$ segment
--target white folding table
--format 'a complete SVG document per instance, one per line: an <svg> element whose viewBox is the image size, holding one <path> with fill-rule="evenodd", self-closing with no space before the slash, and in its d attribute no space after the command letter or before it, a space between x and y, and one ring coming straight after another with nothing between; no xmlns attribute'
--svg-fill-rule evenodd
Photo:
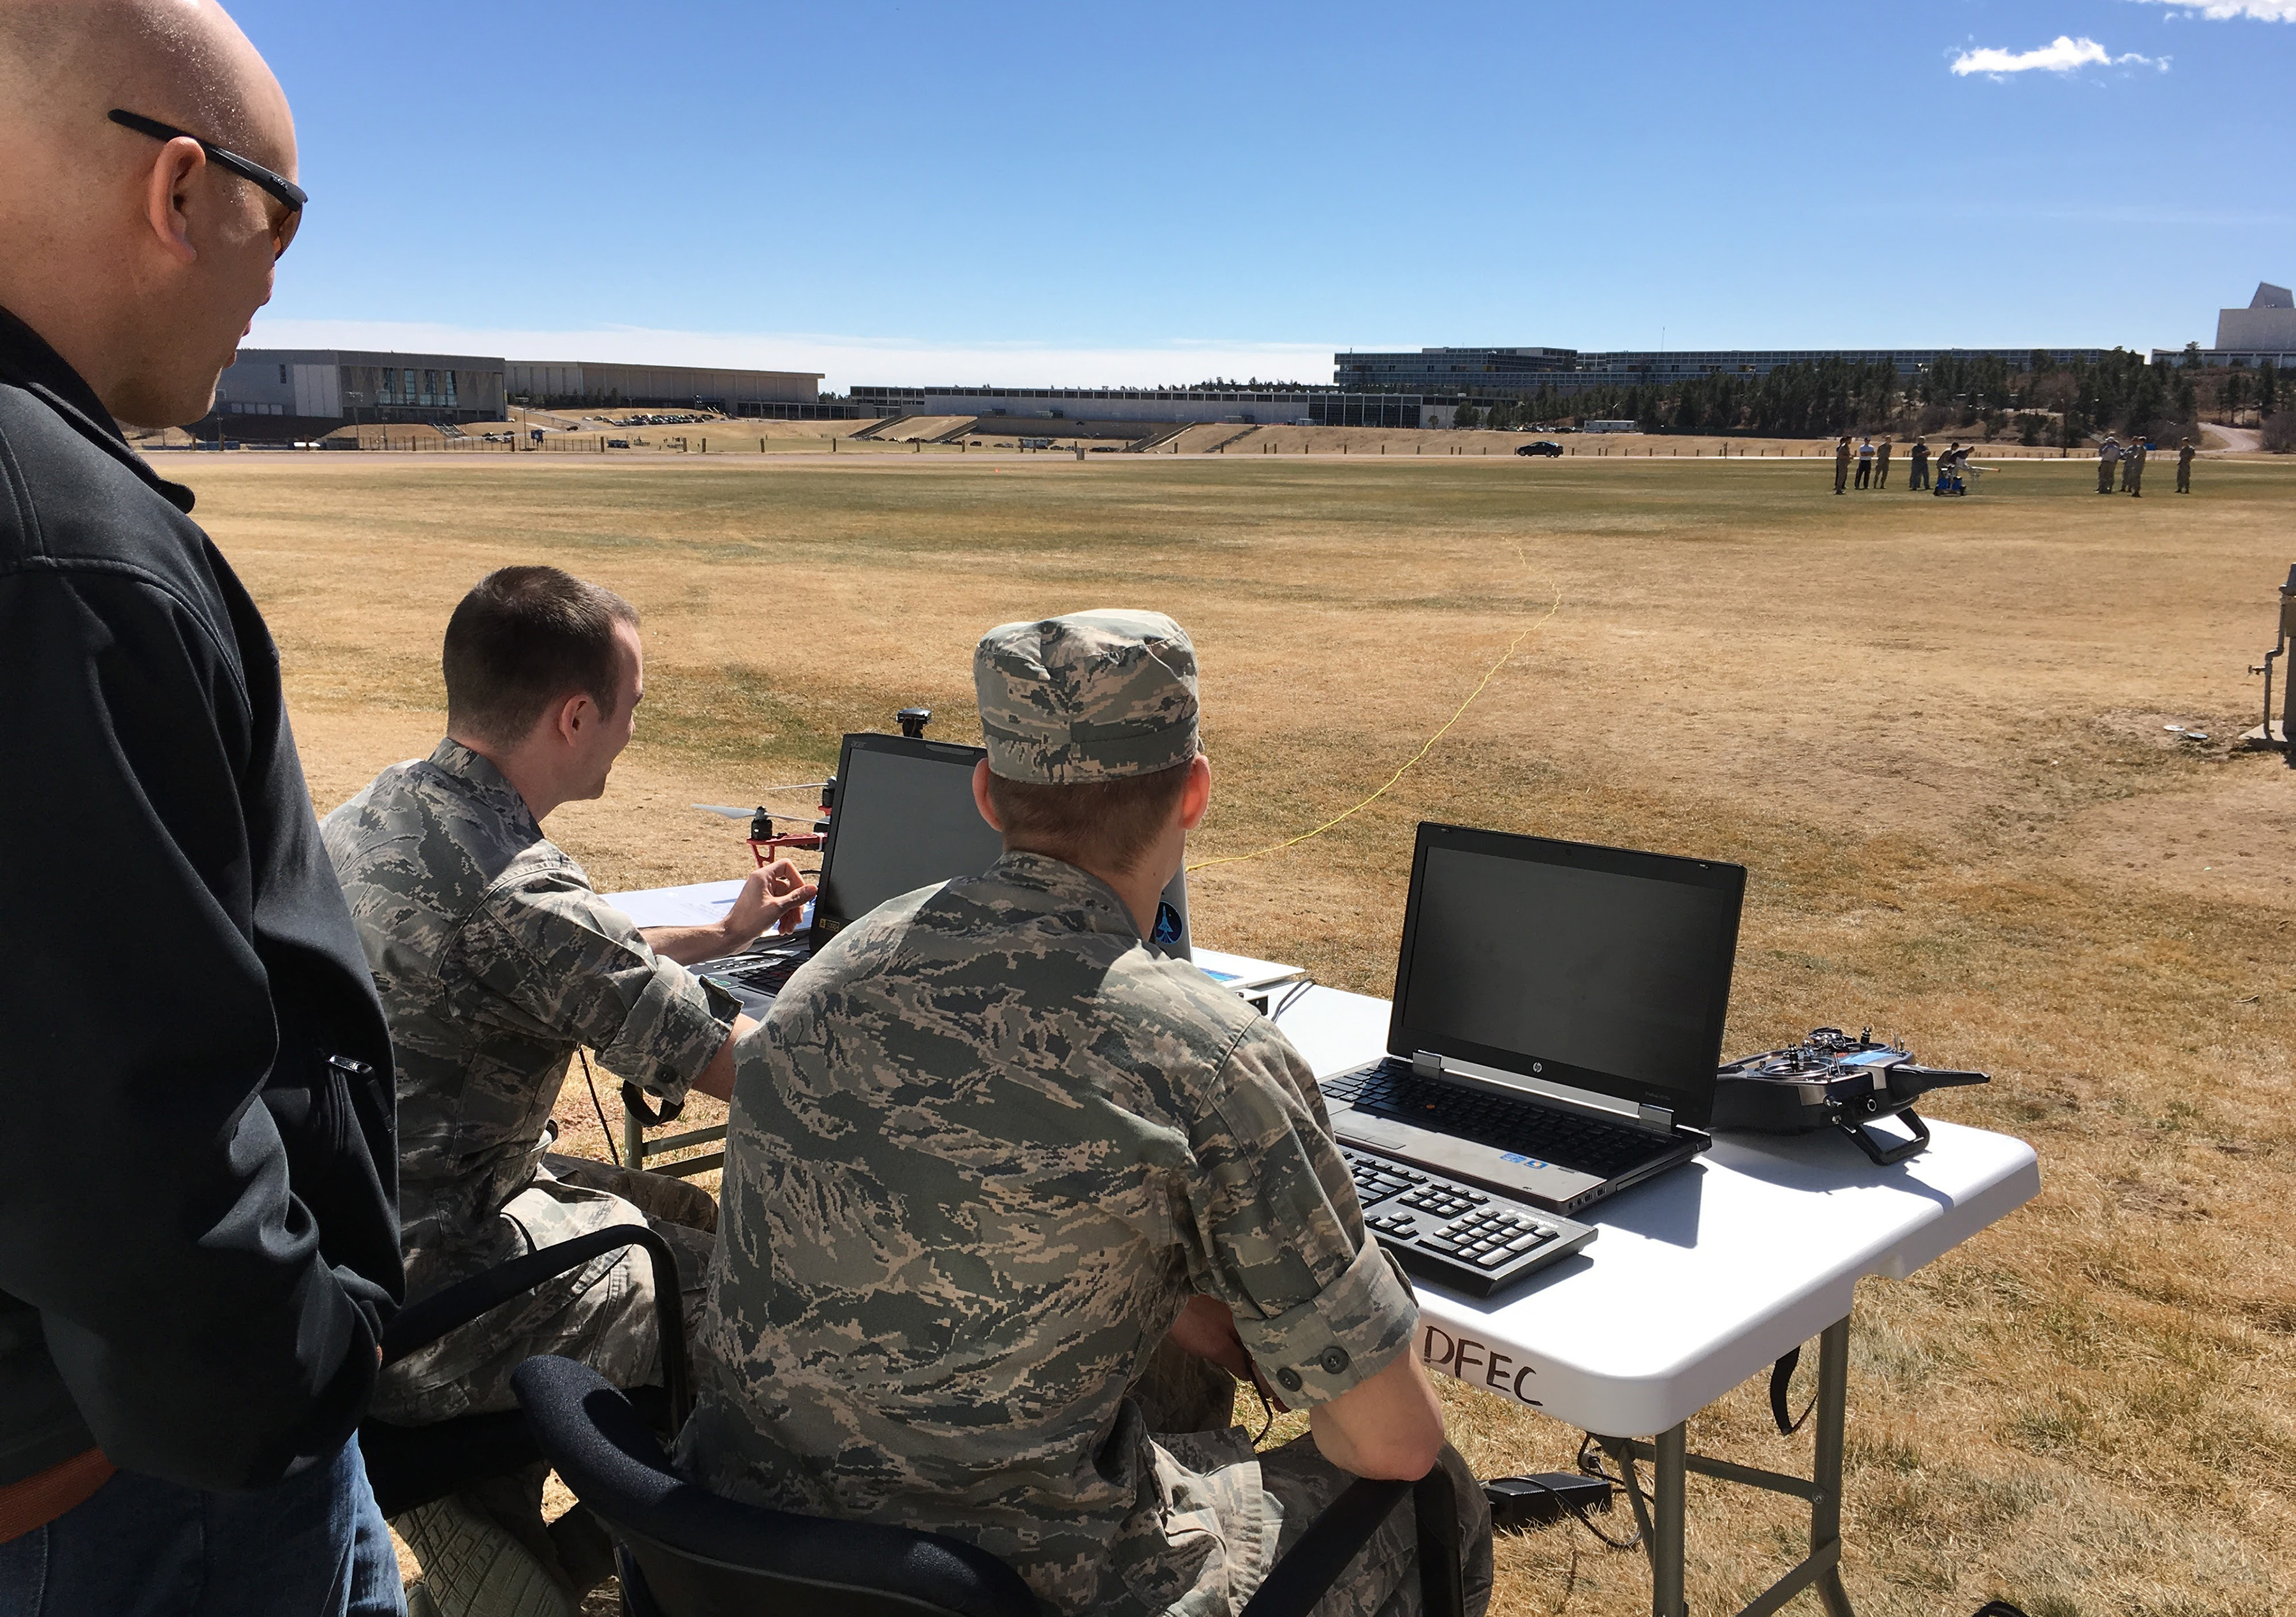
<svg viewBox="0 0 2296 1617"><path fill-rule="evenodd" d="M1629 1490L1652 1562L1653 1617L1685 1617L1685 1484L1688 1471L1807 1500L1810 1508L1810 1554L1744 1610L1748 1617L1766 1617L1802 1588L1816 1586L1830 1617L1849 1617L1851 1607L1839 1575L1841 1496L1849 1321L1857 1281L1868 1276L1900 1279L2030 1201L2040 1190L2037 1155L2023 1141L1935 1120L1930 1148L1906 1162L1881 1168L1834 1131L1786 1138L1728 1135L1694 1161L1573 1215L1601 1229L1593 1244L1496 1300L1471 1300L1421 1281L1421 1354L1429 1367L1594 1433L1617 1458L1654 1462L1653 1502ZM1787 1476L1687 1453L1687 1419L1815 1335L1820 1342L1813 1477ZM1279 1022L1320 1079L1384 1055L1389 1002L1317 986L1300 996Z"/></svg>
<svg viewBox="0 0 2296 1617"><path fill-rule="evenodd" d="M1840 1574L1840 1516L1849 1321L1858 1279L1903 1277L1998 1220L2039 1192L2038 1163L2031 1146L2007 1136L1932 1120L1930 1148L1900 1165L1878 1167L1838 1133L1778 1138L1725 1136L1697 1160L1577 1214L1601 1229L1593 1244L1496 1300L1471 1300L1422 1281L1420 1352L1430 1367L1595 1434L1616 1458L1654 1464L1652 1499L1629 1490L1652 1569L1652 1617L1686 1617L1684 1544L1688 1472L1789 1495L1810 1505L1810 1554L1745 1609L1741 1617L1767 1617L1803 1588L1816 1587L1830 1617L1851 1617ZM1805 1480L1688 1453L1687 1419L1814 1336L1820 1342L1813 1476ZM1315 985L1294 997L1278 1022L1320 1079L1384 1055L1390 1005L1381 999ZM700 923L721 915L740 884L732 881L607 895L641 926ZM1242 978L1267 964L1198 947L1198 964ZM630 1150L633 1164L674 1145L722 1137L721 1129Z"/></svg>

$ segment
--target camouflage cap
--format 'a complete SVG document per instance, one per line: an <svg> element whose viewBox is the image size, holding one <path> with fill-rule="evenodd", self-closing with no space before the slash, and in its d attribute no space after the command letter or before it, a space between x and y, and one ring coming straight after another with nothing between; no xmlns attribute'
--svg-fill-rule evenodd
<svg viewBox="0 0 2296 1617"><path fill-rule="evenodd" d="M975 685L991 769L1006 779L1054 784L1109 781L1146 775L1185 762L1196 754L1199 710L1195 656L1187 633L1163 613L1103 609L998 627L984 636L974 652Z"/></svg>

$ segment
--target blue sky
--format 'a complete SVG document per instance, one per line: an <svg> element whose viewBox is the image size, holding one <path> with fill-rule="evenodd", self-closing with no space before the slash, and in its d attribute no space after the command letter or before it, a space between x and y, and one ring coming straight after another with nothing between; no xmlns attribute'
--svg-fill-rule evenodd
<svg viewBox="0 0 2296 1617"><path fill-rule="evenodd" d="M1152 383L1252 373L1328 382L1332 350L1483 342L1603 348L2207 343L2219 305L2245 303L2259 279L2296 283L2296 0L1967 0L1890 5L1696 4L1144 6L537 3L350 4L242 0L233 11L279 73L296 108L309 213L253 341L789 366L852 382Z"/></svg>

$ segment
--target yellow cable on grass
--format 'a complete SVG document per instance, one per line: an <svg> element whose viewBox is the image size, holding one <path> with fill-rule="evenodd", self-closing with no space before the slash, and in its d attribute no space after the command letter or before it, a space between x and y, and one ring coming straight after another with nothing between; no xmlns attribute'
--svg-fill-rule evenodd
<svg viewBox="0 0 2296 1617"><path fill-rule="evenodd" d="M1562 597L1559 587L1547 612L1522 629L1443 725L1429 737L1420 749L1374 792L1340 814L1309 830L1274 844L1245 853L1200 861L1185 867L1190 873L1231 863L1242 862L1284 850L1320 835L1360 812L1390 791L1412 768L1420 762L1458 721L1526 639L1559 612Z"/></svg>

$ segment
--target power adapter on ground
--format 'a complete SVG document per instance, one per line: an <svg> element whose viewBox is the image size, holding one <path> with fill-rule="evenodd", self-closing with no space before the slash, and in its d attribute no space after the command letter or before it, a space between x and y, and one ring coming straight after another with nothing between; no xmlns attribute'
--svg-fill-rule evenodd
<svg viewBox="0 0 2296 1617"><path fill-rule="evenodd" d="M1574 1473L1551 1472L1494 1479L1482 1484L1491 1509L1494 1527L1499 1530L1525 1530L1546 1525L1562 1519L1573 1505L1580 1512L1611 1509L1613 1486L1605 1479Z"/></svg>

